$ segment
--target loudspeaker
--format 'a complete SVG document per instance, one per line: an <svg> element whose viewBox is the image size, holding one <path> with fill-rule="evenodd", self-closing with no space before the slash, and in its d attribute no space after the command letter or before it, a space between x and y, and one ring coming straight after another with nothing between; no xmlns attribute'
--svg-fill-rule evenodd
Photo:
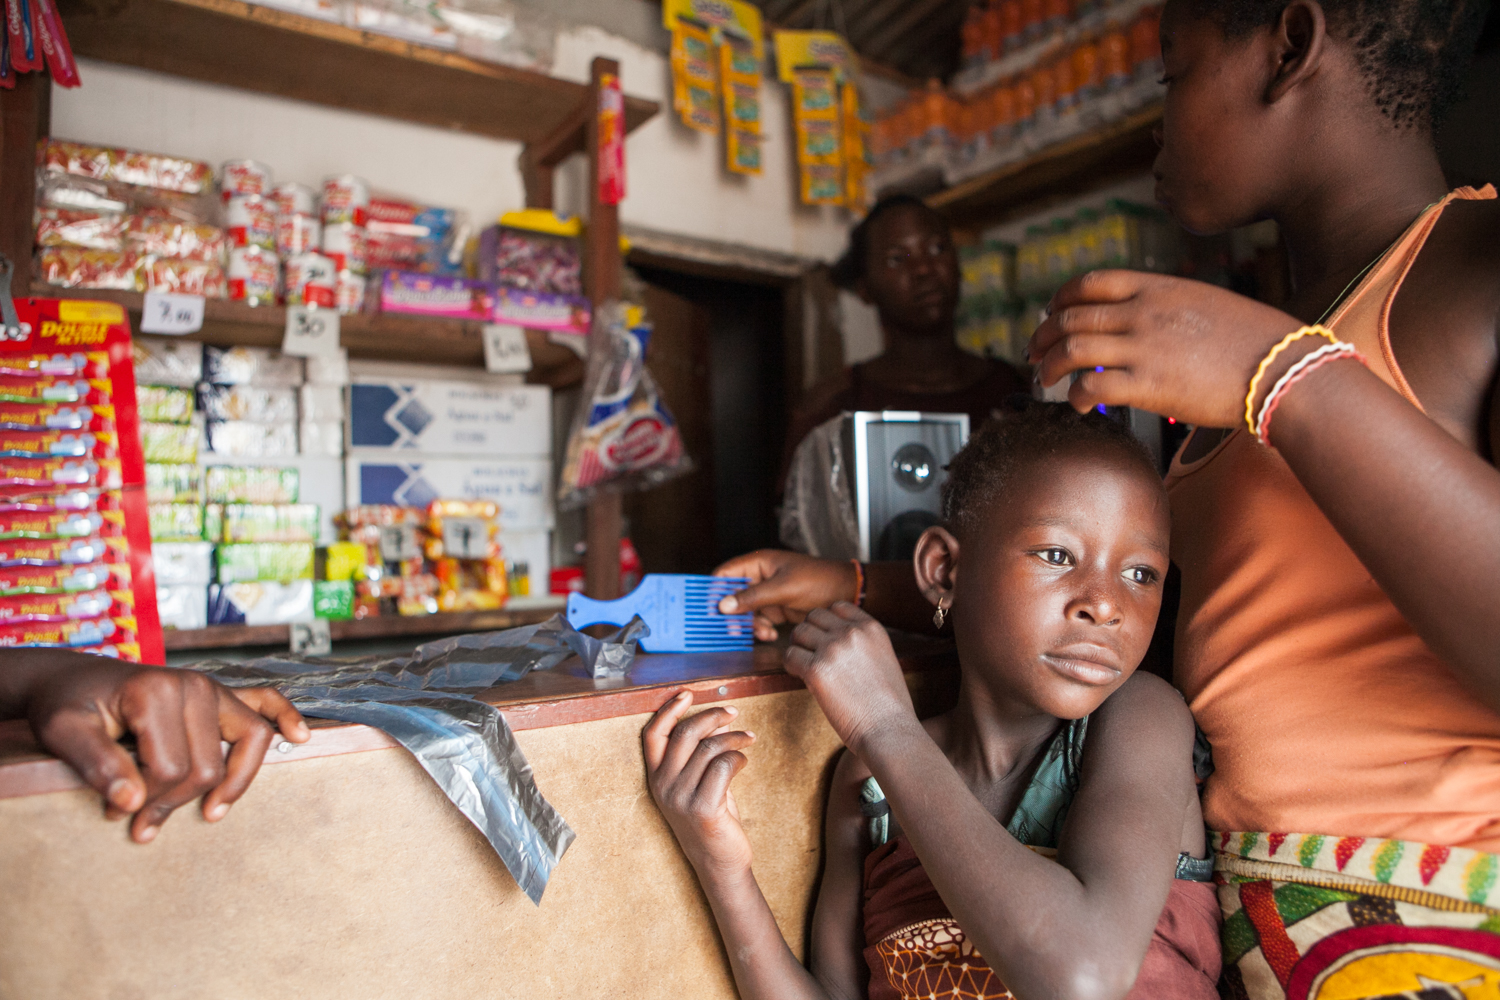
<svg viewBox="0 0 1500 1000"><path fill-rule="evenodd" d="M910 560L922 531L941 522L940 487L947 477L946 465L963 446L969 433L969 415L899 411L855 412L845 425L852 437L854 488L861 561Z"/></svg>

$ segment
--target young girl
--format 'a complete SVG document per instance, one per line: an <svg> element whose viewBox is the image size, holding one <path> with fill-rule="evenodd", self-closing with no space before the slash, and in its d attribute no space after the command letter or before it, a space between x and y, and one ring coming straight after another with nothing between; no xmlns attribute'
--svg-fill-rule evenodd
<svg viewBox="0 0 1500 1000"><path fill-rule="evenodd" d="M1166 575L1169 531L1166 497L1148 456L1121 427L1100 416L1039 403L981 430L953 461L944 490L945 524L922 535L915 557L917 583L936 610L935 621L951 620L963 677L957 707L943 716L919 722L885 631L847 602L812 612L794 633L786 667L805 681L848 749L836 769L826 817L826 862L813 925L811 972L795 962L750 871L752 854L728 788L755 736L729 730L735 710L718 707L684 719L691 697L684 691L661 709L642 735L651 791L698 874L719 924L742 998L886 998L975 997L1212 998L1219 970L1217 904L1206 877L1204 832L1192 774L1193 723L1181 697L1156 676L1134 673L1151 640Z"/></svg>

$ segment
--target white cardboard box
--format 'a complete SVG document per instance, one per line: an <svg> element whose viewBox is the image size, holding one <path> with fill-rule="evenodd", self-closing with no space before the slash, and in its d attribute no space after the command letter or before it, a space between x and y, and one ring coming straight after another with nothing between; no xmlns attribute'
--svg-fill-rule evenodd
<svg viewBox="0 0 1500 1000"><path fill-rule="evenodd" d="M423 507L436 499L490 499L500 504L502 531L549 530L555 523L551 459L542 458L425 458L403 461L398 458L361 454L348 457L345 480L347 505L388 504Z"/></svg>
<svg viewBox="0 0 1500 1000"><path fill-rule="evenodd" d="M348 448L361 450L432 455L537 456L551 454L551 413L550 390L547 386L493 385L461 381L375 378L356 375L349 388Z"/></svg>

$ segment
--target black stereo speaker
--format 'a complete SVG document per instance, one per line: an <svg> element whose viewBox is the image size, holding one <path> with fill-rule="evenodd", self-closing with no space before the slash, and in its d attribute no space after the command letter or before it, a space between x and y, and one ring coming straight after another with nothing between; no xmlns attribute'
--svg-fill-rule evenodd
<svg viewBox="0 0 1500 1000"><path fill-rule="evenodd" d="M940 486L945 480L947 463L963 447L969 432L969 416L965 414L886 411L854 413L844 425L851 439L846 441L846 454L852 453L855 506L859 530L860 558L865 561L910 559L923 530L941 521Z"/></svg>

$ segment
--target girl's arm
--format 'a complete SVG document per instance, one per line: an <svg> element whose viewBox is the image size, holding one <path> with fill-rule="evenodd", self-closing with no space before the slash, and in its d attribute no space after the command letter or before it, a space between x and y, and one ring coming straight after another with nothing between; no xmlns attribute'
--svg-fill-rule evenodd
<svg viewBox="0 0 1500 1000"><path fill-rule="evenodd" d="M1131 990L1169 890L1189 810L1196 807L1190 763L1194 729L1185 705L1166 683L1146 674L1131 678L1091 720L1082 786L1070 811L1057 863L1036 854L1014 839L975 797L915 717L898 664L882 627L851 605L815 611L796 629L787 669L805 680L846 745L875 776L933 883L954 916L1007 986L1018 996L1117 1000Z"/></svg>
<svg viewBox="0 0 1500 1000"><path fill-rule="evenodd" d="M1500 577L1500 470L1464 446L1358 362L1343 360L1324 365L1285 394L1271 425L1271 441L1309 494L1420 637L1491 707L1500 708L1500 594L1492 584ZM1204 283L1124 271L1101 271L1073 281L1056 296L1053 315L1038 329L1031 347L1045 385L1080 370L1069 397L1080 410L1099 404L1134 406L1207 427L1244 427L1244 396L1253 372L1274 343L1303 324L1278 310ZM1316 345L1310 337L1284 353L1262 381L1267 386ZM1487 329L1471 330L1473 338L1497 339L1492 315ZM1491 452L1500 447L1500 434L1491 428Z"/></svg>
<svg viewBox="0 0 1500 1000"><path fill-rule="evenodd" d="M752 744L755 734L727 730L737 712L731 707L713 708L683 720L692 702L691 692L683 691L661 708L642 733L649 788L693 867L708 898L728 954L739 995L748 1000L856 1000L854 992L826 990L792 955L751 870L752 853L729 788L732 779L748 762L741 750Z"/></svg>

